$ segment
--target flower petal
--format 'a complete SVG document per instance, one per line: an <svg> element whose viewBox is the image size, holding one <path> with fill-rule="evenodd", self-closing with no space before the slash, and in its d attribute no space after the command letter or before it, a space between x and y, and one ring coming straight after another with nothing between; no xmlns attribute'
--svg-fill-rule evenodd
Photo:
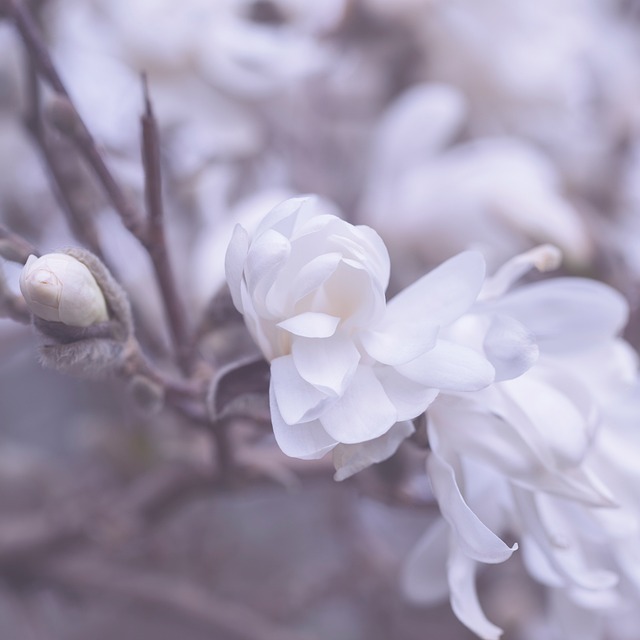
<svg viewBox="0 0 640 640"><path fill-rule="evenodd" d="M518 321L508 316L494 315L483 343L483 349L489 360L496 370L496 382L503 380L519 377L535 363L539 355L539 350L534 334Z"/></svg>
<svg viewBox="0 0 640 640"><path fill-rule="evenodd" d="M455 256L427 274L398 294L389 303L387 309L387 321L391 324L413 317L423 317L432 325L446 326L455 320L468 310L475 301L481 289L485 274L485 260L479 252L467 251Z"/></svg>
<svg viewBox="0 0 640 640"><path fill-rule="evenodd" d="M277 310L267 308L265 302L267 294L277 277L279 271L290 254L291 248L289 241L281 234L273 230L267 230L252 241L246 258L245 271L244 271L248 289L255 306L259 313L267 317L276 315Z"/></svg>
<svg viewBox="0 0 640 640"><path fill-rule="evenodd" d="M274 359L271 363L271 386L282 418L287 424L291 425L316 419L327 405L328 401L333 400L300 377L291 356L285 356Z"/></svg>
<svg viewBox="0 0 640 640"><path fill-rule="evenodd" d="M381 384L370 366L359 366L341 398L322 415L320 419L327 432L337 441L348 444L364 442L379 437L388 431L397 420L397 411L387 396Z"/></svg>
<svg viewBox="0 0 640 640"><path fill-rule="evenodd" d="M277 324L277 326L295 335L304 337L315 338L324 338L333 336L340 322L340 318L327 314L315 312L305 312L289 318Z"/></svg>
<svg viewBox="0 0 640 640"><path fill-rule="evenodd" d="M411 380L400 374L393 367L385 366L373 368L375 373L382 385L386 394L397 410L397 417L398 421L413 419L425 411L438 395L439 390L427 387Z"/></svg>
<svg viewBox="0 0 640 640"><path fill-rule="evenodd" d="M444 600L449 595L449 587L447 573L447 560L449 549L450 528L447 522L443 519L439 519L421 538L411 552L404 564L401 578L403 591L410 602L418 604L436 604Z"/></svg>
<svg viewBox="0 0 640 640"><path fill-rule="evenodd" d="M439 330L437 325L429 325L423 322L416 322L406 321L389 324L384 320L373 330L363 331L360 335L362 345L369 355L379 362L393 366L409 362L435 346Z"/></svg>
<svg viewBox="0 0 640 640"><path fill-rule="evenodd" d="M487 304L492 311L511 316L526 326L535 336L541 351L565 352L586 347L591 348L597 343L615 336L621 331L628 318L628 305L623 296L609 286L592 280L577 278L557 278L521 287L498 300Z"/></svg>
<svg viewBox="0 0 640 640"><path fill-rule="evenodd" d="M399 372L408 378L426 386L443 390L468 391L474 391L484 388L493 381L495 373L493 366L484 357L474 350L446 340L438 340L434 348L410 362L396 367Z"/></svg>
<svg viewBox="0 0 640 640"><path fill-rule="evenodd" d="M341 481L372 465L387 459L393 455L404 440L416 430L408 420L394 424L388 432L378 438L357 444L348 444L340 443L333 450L333 461L335 469L334 480Z"/></svg>
<svg viewBox="0 0 640 640"><path fill-rule="evenodd" d="M281 450L288 456L303 459L317 459L322 457L337 444L335 440L329 436L318 420L290 425L285 422L281 415L275 395L274 385L270 384L270 411L274 434L277 443Z"/></svg>
<svg viewBox="0 0 640 640"><path fill-rule="evenodd" d="M485 640L498 640L502 634L502 630L487 619L479 603L475 580L476 564L472 559L465 555L464 551L453 544L449 555L448 570L448 576L452 609L459 620L481 638Z"/></svg>
<svg viewBox="0 0 640 640"><path fill-rule="evenodd" d="M457 542L464 554L470 558L485 563L500 563L508 559L517 548L517 543L510 547L506 544L482 522L467 504L459 488L453 467L438 453L434 449L428 458L427 467L433 490L443 516L449 523L456 537Z"/></svg>
<svg viewBox="0 0 640 640"><path fill-rule="evenodd" d="M294 339L291 352L297 369L303 379L325 393L341 396L352 377L360 360L360 354L349 337L336 333L333 337L321 339L298 337Z"/></svg>
<svg viewBox="0 0 640 640"><path fill-rule="evenodd" d="M240 288L243 275L244 264L249 248L249 237L247 232L241 225L237 224L234 229L231 240L228 246L225 257L225 274L234 305L238 311L242 312L242 306Z"/></svg>

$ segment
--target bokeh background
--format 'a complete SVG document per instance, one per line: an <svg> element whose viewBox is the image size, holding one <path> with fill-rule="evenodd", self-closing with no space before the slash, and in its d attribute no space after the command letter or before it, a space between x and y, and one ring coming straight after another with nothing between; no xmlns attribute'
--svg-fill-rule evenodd
<svg viewBox="0 0 640 640"><path fill-rule="evenodd" d="M565 258L560 272L608 281L628 298L633 312L626 336L637 349L640 344L640 3L632 0L224 0L39 0L30 3L62 78L118 180L131 198L142 201L144 173L139 152L144 72L161 133L167 232L173 265L195 329L212 297L224 290L223 255L235 222L251 227L276 203L298 193L317 193L334 202L348 221L374 226L392 253L392 292L465 247L482 250L492 270L517 253L545 242L560 246ZM454 618L447 605L423 611L404 602L397 583L403 558L434 516L428 485L419 472L425 453L409 446L394 459L340 485L332 482L330 462L307 463L285 460L266 436L244 454L244 475L229 487L211 481L212 445L207 436L172 415L145 416L136 410L120 382L75 380L39 366L35 332L10 320L0 318L0 637L9 640L144 639L372 640L473 637ZM30 79L25 50L11 22L0 19L0 222L45 251L78 244L25 119L30 107ZM147 353L161 366L168 366L169 341L148 257L125 231L98 184L66 140L54 134L50 144L74 201L96 222L108 262L129 293ZM480 593L490 618L505 629L507 640L544 637L544 595L524 576L516 559L482 573ZM242 326L234 320L209 332L200 347L218 365L251 350ZM19 269L7 261L2 268L15 291ZM45 108L53 97L43 88Z"/></svg>

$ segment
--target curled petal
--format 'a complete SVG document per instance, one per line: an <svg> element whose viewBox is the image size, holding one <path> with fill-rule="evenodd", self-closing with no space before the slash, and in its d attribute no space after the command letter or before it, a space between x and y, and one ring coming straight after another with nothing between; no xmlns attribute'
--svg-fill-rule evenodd
<svg viewBox="0 0 640 640"><path fill-rule="evenodd" d="M359 366L343 396L324 412L320 419L327 432L337 441L348 444L359 443L374 439L386 433L397 420L397 411L387 396L382 385L376 377L371 367L365 366Z"/></svg>
<svg viewBox="0 0 640 640"><path fill-rule="evenodd" d="M409 421L397 422L386 434L372 440L356 444L338 444L333 450L333 462L336 469L334 476L335 481L341 481L372 465L387 459L396 452L401 443L415 431L413 426Z"/></svg>
<svg viewBox="0 0 640 640"><path fill-rule="evenodd" d="M451 598L451 606L455 614L461 622L481 638L485 640L498 640L502 634L502 630L487 619L479 603L475 580L476 563L461 550L454 543L450 552L448 566L448 576Z"/></svg>
<svg viewBox="0 0 640 640"><path fill-rule="evenodd" d="M459 488L453 467L434 450L429 457L427 466L433 490L443 516L451 526L458 544L465 555L475 560L486 563L500 563L508 559L517 548L517 544L509 547L483 523L467 504Z"/></svg>
<svg viewBox="0 0 640 640"><path fill-rule="evenodd" d="M303 459L317 459L322 457L337 444L335 440L329 436L318 420L290 425L285 422L281 415L275 395L273 383L270 387L270 411L274 434L277 443L281 450L288 456Z"/></svg>

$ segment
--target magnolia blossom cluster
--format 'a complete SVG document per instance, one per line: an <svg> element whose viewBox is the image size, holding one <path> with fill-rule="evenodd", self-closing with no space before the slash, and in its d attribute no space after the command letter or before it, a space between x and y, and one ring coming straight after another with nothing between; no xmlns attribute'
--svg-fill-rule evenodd
<svg viewBox="0 0 640 640"><path fill-rule="evenodd" d="M504 562L520 547L528 573L555 596L571 603L568 637L575 637L584 611L598 612L633 607L640 593L640 496L637 490L637 421L639 416L637 355L619 336L627 320L628 306L622 295L602 283L582 278L557 278L518 286L519 279L532 269L545 271L559 266L560 252L549 244L515 257L488 278L479 252L461 252L386 302L390 265L385 246L372 228L345 223L328 203L312 197L287 200L273 209L251 234L238 225L226 255L226 272L233 299L255 341L271 364L270 403L275 440L290 457L315 458L332 451L339 480L390 456L414 429L412 419L427 411L429 447L427 471L442 517L417 545L406 565L403 581L407 596L418 603L433 603L448 595L457 617L482 638L498 638L502 631L484 615L475 588L477 565ZM508 545L502 537L516 537L517 543Z"/></svg>

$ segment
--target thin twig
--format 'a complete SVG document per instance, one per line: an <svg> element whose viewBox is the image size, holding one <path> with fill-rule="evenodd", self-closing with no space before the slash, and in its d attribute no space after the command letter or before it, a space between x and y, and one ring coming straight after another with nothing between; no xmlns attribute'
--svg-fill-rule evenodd
<svg viewBox="0 0 640 640"><path fill-rule="evenodd" d="M242 640L312 640L312 636L291 631L277 625L254 610L242 604L223 599L203 587L183 579L154 572L127 569L92 558L75 557L52 562L42 567L40 572L45 577L66 587L90 591L128 601L134 600L138 603L171 611L191 621L205 625L214 633L225 633Z"/></svg>
<svg viewBox="0 0 640 640"><path fill-rule="evenodd" d="M66 216L72 230L79 240L104 261L105 259L101 246L97 229L89 212L79 205L77 197L72 197L74 190L71 185L68 172L63 171L55 147L59 147L63 139L57 140L58 144L52 144L53 138L42 116L42 102L39 81L33 58L29 58L27 62L29 97L27 112L24 119L25 126L31 135L42 155L45 164L54 183L54 189L58 202Z"/></svg>
<svg viewBox="0 0 640 640"><path fill-rule="evenodd" d="M143 237L145 227L143 217L127 198L116 182L106 164L89 130L74 105L66 88L59 75L42 39L39 29L29 9L19 0L4 0L4 10L15 24L24 42L35 65L44 79L48 82L58 95L57 105L58 113L58 122L67 128L67 132L95 173L125 225L137 237Z"/></svg>
<svg viewBox="0 0 640 640"><path fill-rule="evenodd" d="M143 76L145 110L141 119L142 129L142 154L145 177L145 195L148 217L148 225L144 243L151 257L163 295L163 299L178 362L184 373L188 373L191 367L189 336L184 307L178 293L168 254L164 226L161 161L159 133L148 90L147 77Z"/></svg>
<svg viewBox="0 0 640 640"><path fill-rule="evenodd" d="M25 263L29 255L40 255L39 251L27 240L23 237L9 230L0 224L0 256L7 260L21 264Z"/></svg>

